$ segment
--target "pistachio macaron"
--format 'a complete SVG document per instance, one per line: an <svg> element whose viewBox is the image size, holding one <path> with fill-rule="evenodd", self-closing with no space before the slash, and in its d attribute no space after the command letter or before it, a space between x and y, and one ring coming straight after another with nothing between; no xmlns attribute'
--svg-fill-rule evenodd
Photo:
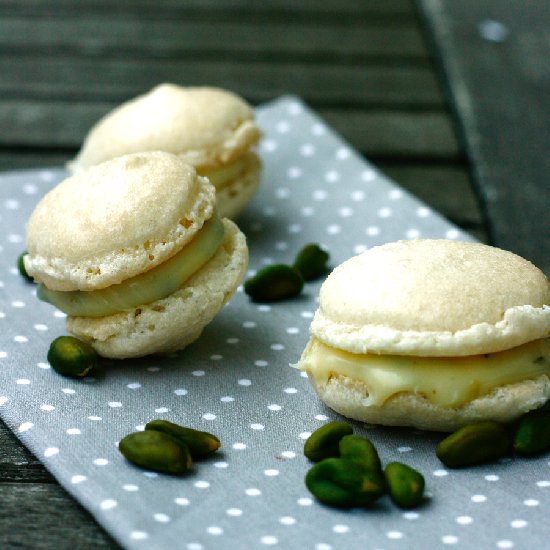
<svg viewBox="0 0 550 550"><path fill-rule="evenodd" d="M550 283L544 274L528 261L510 252L478 243L425 239L391 243L371 249L342 263L330 274L321 287L319 307L310 326L311 337L297 366L306 372L320 398L338 413L363 422L446 431L480 420L509 421L530 410L542 406L550 397Z"/></svg>
<svg viewBox="0 0 550 550"><path fill-rule="evenodd" d="M40 200L28 221L25 266L29 274L39 283L37 295L67 313L67 330L90 344L103 357L125 358L178 350L194 341L232 295L244 276L248 263L248 251L245 237L234 223L217 215L215 207L215 189L207 179L198 175L195 169L173 154L158 151L125 155L99 164L65 179Z"/></svg>
<svg viewBox="0 0 550 550"><path fill-rule="evenodd" d="M157 86L147 93L121 104L102 118L90 129L76 158L68 164L68 169L74 173L110 159L130 153L159 150L171 152L195 167L199 175L207 176L216 188L218 210L221 217L235 218L252 198L260 182L261 162L254 148L262 136L251 107L238 95L222 89L210 87L183 87L166 83Z"/></svg>

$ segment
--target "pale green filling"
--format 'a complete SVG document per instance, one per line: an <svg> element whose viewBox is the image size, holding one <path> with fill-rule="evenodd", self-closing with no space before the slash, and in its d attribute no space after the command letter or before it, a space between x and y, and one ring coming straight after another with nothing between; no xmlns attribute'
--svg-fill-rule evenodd
<svg viewBox="0 0 550 550"><path fill-rule="evenodd" d="M206 222L190 243L174 256L154 268L123 282L99 290L89 291L53 291L40 284L36 295L42 300L48 302L67 314L72 316L95 317L102 317L162 299L174 293L215 254L224 237L224 225L218 217Z"/></svg>
<svg viewBox="0 0 550 550"><path fill-rule="evenodd" d="M544 374L550 377L550 339L541 339L504 351L481 355L458 357L422 357L393 355L355 354L331 347L314 338L308 345L299 366L321 385L325 385L334 373L363 382L368 389L369 395L365 402L369 405L382 406L387 399L400 393L411 393L423 396L431 403L444 407L458 407L491 392L494 388L535 378Z"/></svg>

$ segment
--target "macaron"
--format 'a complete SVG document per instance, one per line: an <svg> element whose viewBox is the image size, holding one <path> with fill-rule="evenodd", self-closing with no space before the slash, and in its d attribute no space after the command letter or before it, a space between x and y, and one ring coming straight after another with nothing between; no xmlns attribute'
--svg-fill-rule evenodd
<svg viewBox="0 0 550 550"><path fill-rule="evenodd" d="M440 431L452 431L471 422L488 419L507 422L530 410L541 407L550 397L550 283L544 274L528 261L510 252L479 243L426 239L396 242L373 248L342 263L327 278L321 287L319 305L310 327L311 337L296 367L306 372L319 397L330 407L342 415L367 423L401 426Z"/></svg>
<svg viewBox="0 0 550 550"><path fill-rule="evenodd" d="M248 251L245 236L231 220L218 218L215 206L215 189L207 178L198 176L195 169L173 154L164 152L151 152L125 155L99 164L65 179L39 201L27 224L27 254L24 259L26 269L39 285L36 295L67 313L67 330L92 345L101 356L113 358L126 358L173 351L183 348L195 340L228 300L241 282L248 265Z"/></svg>
<svg viewBox="0 0 550 550"><path fill-rule="evenodd" d="M90 129L76 158L67 165L72 174L118 156L138 152L160 150L172 153L195 167L199 175L206 176L216 188L218 211L222 217L235 218L247 204L255 193L260 181L261 163L254 149L261 136L261 132L255 121L254 111L242 98L231 92L214 87L183 87L166 83L157 86L147 93L125 102L104 116Z"/></svg>

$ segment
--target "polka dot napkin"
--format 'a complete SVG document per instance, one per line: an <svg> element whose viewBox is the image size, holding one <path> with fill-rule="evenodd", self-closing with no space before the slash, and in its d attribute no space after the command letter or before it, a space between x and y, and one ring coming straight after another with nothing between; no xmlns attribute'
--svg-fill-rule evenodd
<svg viewBox="0 0 550 550"><path fill-rule="evenodd" d="M196 343L176 355L110 363L93 377L75 381L55 374L45 360L51 339L65 333L63 314L36 299L33 285L23 281L13 266L24 247L25 222L40 196L66 175L59 169L4 174L0 176L0 331L0 414L17 436L39 457L56 478L127 549L279 548L312 550L383 548L542 548L549 543L550 469L548 458L506 461L462 471L447 471L433 454L438 434L354 424L356 433L368 435L378 447L383 461L401 460L419 469L427 477L428 504L408 513L398 509L385 498L368 510L340 511L317 504L306 489L303 480L309 464L302 454L303 442L313 430L338 416L319 402L305 378L288 364L297 361L305 344L321 281L306 284L304 294L296 300L268 305L253 304L240 289ZM272 262L291 262L297 251L307 242L319 242L330 251L332 267L374 245L398 239L420 237L469 238L368 164L299 100L285 97L257 110L265 134L260 151L265 167L261 190L238 222L248 237L251 256L250 273ZM213 458L197 464L193 474L180 478L141 470L125 461L116 448L121 437L158 417L217 434L223 446Z"/></svg>

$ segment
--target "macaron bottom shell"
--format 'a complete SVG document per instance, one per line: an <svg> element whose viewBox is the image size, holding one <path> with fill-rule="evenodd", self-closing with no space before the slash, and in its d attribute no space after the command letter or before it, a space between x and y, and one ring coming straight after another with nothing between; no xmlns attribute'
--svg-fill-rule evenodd
<svg viewBox="0 0 550 550"><path fill-rule="evenodd" d="M320 399L329 407L341 415L364 423L408 427L432 431L451 432L463 426L477 421L489 419L501 422L509 422L531 410L541 407L550 397L550 378L546 375L542 375L537 378L497 387L488 394L473 400L460 407L448 408L435 405L423 397L409 392L404 392L393 396L380 406L368 405L368 389L364 383L346 376L334 373L326 382L321 383L309 374L309 380Z"/></svg>
<svg viewBox="0 0 550 550"><path fill-rule="evenodd" d="M230 220L224 219L225 238L215 255L178 290L166 298L125 311L101 318L67 317L67 328L69 332L89 343L103 357L121 359L176 351L185 347L197 339L206 325L212 320L235 291L245 274L248 264L248 251L244 234Z"/></svg>

